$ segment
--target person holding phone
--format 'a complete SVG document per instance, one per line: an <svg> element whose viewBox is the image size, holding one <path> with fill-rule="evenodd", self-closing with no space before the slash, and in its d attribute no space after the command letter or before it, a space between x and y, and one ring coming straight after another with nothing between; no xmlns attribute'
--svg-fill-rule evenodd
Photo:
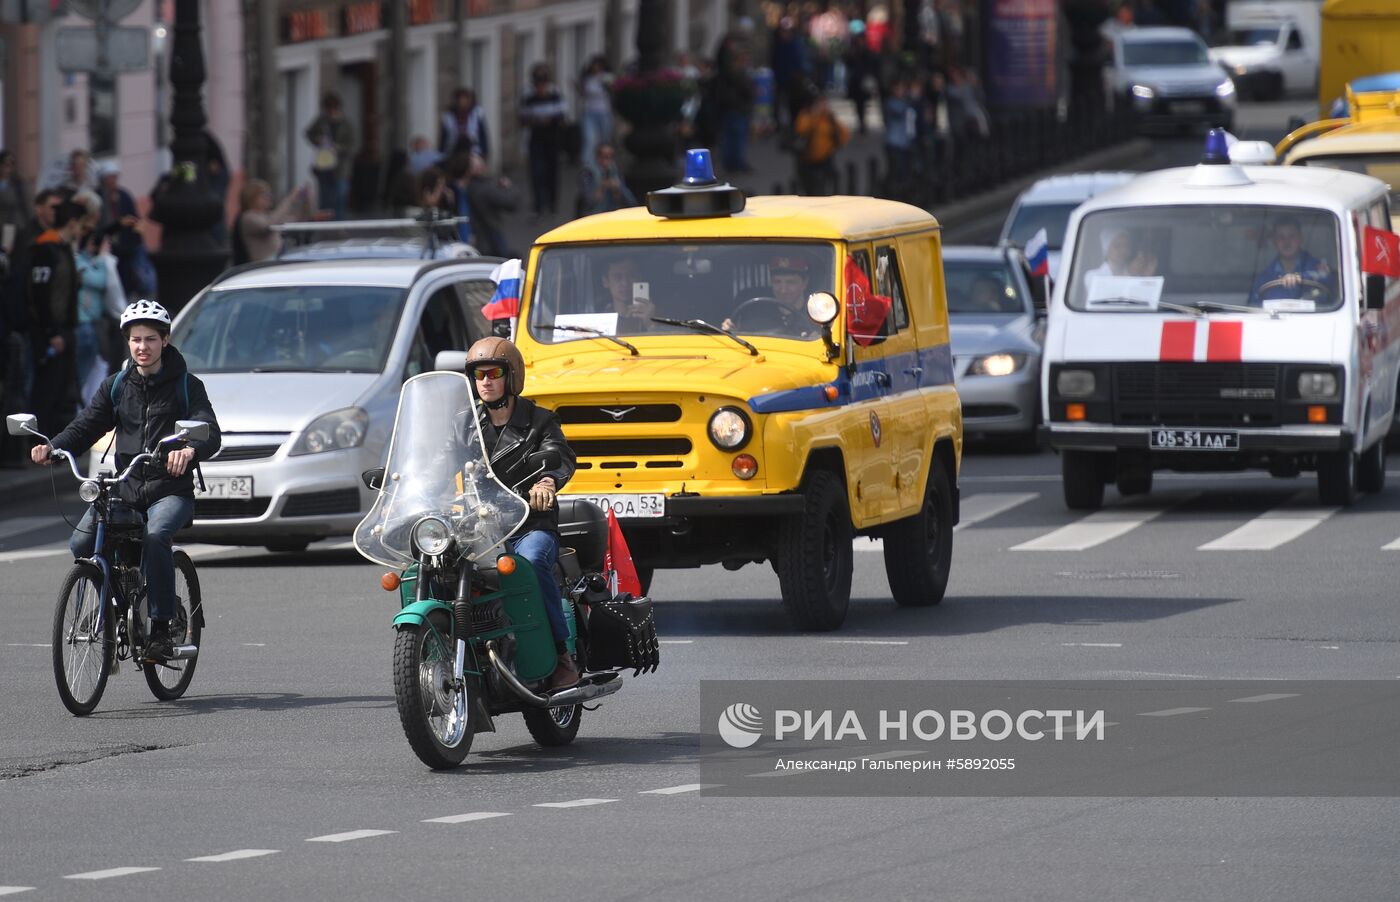
<svg viewBox="0 0 1400 902"><path fill-rule="evenodd" d="M603 268L601 283L605 293L604 302L598 306L599 312L616 313L618 318L615 334L632 334L650 332L654 326L650 318L656 315L656 309L649 296L650 283L643 281L637 263L628 256L618 256L607 261Z"/></svg>

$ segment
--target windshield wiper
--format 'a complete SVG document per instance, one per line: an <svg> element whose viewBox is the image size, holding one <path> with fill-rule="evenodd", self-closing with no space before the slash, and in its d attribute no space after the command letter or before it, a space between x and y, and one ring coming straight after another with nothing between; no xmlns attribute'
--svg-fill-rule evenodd
<svg viewBox="0 0 1400 902"><path fill-rule="evenodd" d="M1230 304L1213 301L1197 301L1195 306L1202 310L1206 309L1254 314L1262 314L1267 313L1277 319L1277 311L1268 311L1261 308Z"/></svg>
<svg viewBox="0 0 1400 902"><path fill-rule="evenodd" d="M1122 297L1115 297L1111 298L1096 298L1091 301L1086 302L1086 308L1089 304L1103 306L1115 306L1127 308L1146 309L1166 309L1195 316L1200 316L1204 314L1204 310L1199 307L1164 301L1151 302L1140 298Z"/></svg>
<svg viewBox="0 0 1400 902"><path fill-rule="evenodd" d="M606 333L602 330L590 327L570 325L556 325L543 327L554 330L580 332L607 339L629 350L632 356L639 356L639 350L632 344L614 335Z"/></svg>
<svg viewBox="0 0 1400 902"><path fill-rule="evenodd" d="M730 331L714 325L699 319L681 320L659 317L651 317L651 321L659 323L687 328L693 331L727 336L748 350L751 356L759 356L759 350L749 342Z"/></svg>

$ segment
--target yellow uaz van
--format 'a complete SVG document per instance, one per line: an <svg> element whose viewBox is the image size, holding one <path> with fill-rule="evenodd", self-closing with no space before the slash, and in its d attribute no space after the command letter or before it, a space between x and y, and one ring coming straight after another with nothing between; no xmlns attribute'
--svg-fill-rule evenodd
<svg viewBox="0 0 1400 902"><path fill-rule="evenodd" d="M684 183L649 195L647 206L582 218L542 235L529 255L515 336L528 365L527 395L558 412L580 464L564 493L588 498L617 513L645 585L655 568L683 568L721 562L728 570L769 560L780 578L783 603L801 629L830 630L842 624L849 602L855 536L880 536L895 602L908 606L936 605L944 595L959 507L957 481L962 441L960 404L954 385L937 221L915 206L867 198L746 197L712 177L707 151L690 151Z"/></svg>

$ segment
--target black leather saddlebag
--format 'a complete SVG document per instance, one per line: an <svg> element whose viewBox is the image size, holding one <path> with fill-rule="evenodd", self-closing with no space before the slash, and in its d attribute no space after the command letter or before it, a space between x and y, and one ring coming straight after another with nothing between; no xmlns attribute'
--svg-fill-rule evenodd
<svg viewBox="0 0 1400 902"><path fill-rule="evenodd" d="M634 598L629 594L623 593L611 599L590 605L587 627L588 635L588 666L590 670L603 670L615 668L634 668L634 676L644 672L655 672L659 662L659 644L653 614L653 604L648 597Z"/></svg>

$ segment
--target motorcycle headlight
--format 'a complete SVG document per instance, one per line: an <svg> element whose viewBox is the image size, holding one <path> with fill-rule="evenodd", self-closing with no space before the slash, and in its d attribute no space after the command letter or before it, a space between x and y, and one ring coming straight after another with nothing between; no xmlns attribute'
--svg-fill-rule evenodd
<svg viewBox="0 0 1400 902"><path fill-rule="evenodd" d="M1087 370L1066 369L1059 372L1056 379L1056 392L1063 397L1080 398L1092 396L1096 389L1096 378L1094 372Z"/></svg>
<svg viewBox="0 0 1400 902"><path fill-rule="evenodd" d="M418 548L426 554L435 556L445 551L451 542L451 531L447 523L438 517L429 516L420 520L413 528L413 541Z"/></svg>
<svg viewBox="0 0 1400 902"><path fill-rule="evenodd" d="M356 407L348 407L322 415L312 422L302 433L290 452L291 456L320 453L357 447L363 443L368 425L368 417L365 411Z"/></svg>
<svg viewBox="0 0 1400 902"><path fill-rule="evenodd" d="M1331 372L1308 371L1299 373L1297 383L1299 398L1306 400L1326 400L1336 398L1338 391L1338 381L1336 375Z"/></svg>
<svg viewBox="0 0 1400 902"><path fill-rule="evenodd" d="M1155 90L1151 87L1146 85L1136 84L1131 87L1131 92L1134 97L1141 99L1148 100L1155 97Z"/></svg>
<svg viewBox="0 0 1400 902"><path fill-rule="evenodd" d="M80 498L83 502L91 504L96 501L100 493L99 485L94 481L90 480L85 480L80 484L78 492Z"/></svg>
<svg viewBox="0 0 1400 902"><path fill-rule="evenodd" d="M716 411L709 420L708 430L711 441L722 450L729 451L737 450L745 445L749 438L750 424L747 416L737 408L723 407Z"/></svg>
<svg viewBox="0 0 1400 902"><path fill-rule="evenodd" d="M982 376L1005 376L1014 373L1024 365L1026 358L1023 354L999 353L976 358L969 367L968 374Z"/></svg>

